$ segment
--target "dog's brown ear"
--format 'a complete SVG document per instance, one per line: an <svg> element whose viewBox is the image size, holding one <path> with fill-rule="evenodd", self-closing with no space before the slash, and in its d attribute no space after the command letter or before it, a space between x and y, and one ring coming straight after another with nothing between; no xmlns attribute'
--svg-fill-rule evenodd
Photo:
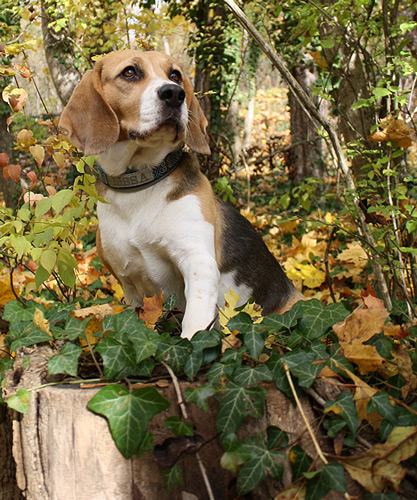
<svg viewBox="0 0 417 500"><path fill-rule="evenodd" d="M188 120L187 132L185 142L188 147L195 152L208 155L211 154L210 148L206 139L206 130L208 122L193 91L191 83L186 77L183 85L187 96L187 102L189 103Z"/></svg>
<svg viewBox="0 0 417 500"><path fill-rule="evenodd" d="M60 117L59 126L63 131L77 147L83 151L85 155L95 155L107 151L118 139L120 130L119 122L115 113L107 102L103 94L101 84L101 66L99 61L93 70L88 70L84 75L81 81L75 89L68 103L64 109Z"/></svg>

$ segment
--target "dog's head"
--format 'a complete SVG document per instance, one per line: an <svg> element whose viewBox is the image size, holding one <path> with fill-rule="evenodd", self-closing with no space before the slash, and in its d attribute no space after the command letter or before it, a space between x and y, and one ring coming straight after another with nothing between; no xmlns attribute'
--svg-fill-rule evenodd
<svg viewBox="0 0 417 500"><path fill-rule="evenodd" d="M174 147L184 141L190 149L203 154L211 154L205 135L207 121L194 94L191 83L181 66L168 56L157 52L142 52L131 50L125 50L107 55L98 61L93 70L87 71L61 114L59 125L75 145L87 155L99 154L109 150L117 142L123 140L132 140L143 146L154 146L170 144Z"/></svg>

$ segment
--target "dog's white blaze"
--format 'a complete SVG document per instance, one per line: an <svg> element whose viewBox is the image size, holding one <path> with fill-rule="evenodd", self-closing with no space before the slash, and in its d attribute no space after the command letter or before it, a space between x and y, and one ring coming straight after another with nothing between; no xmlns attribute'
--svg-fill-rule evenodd
<svg viewBox="0 0 417 500"><path fill-rule="evenodd" d="M166 292L165 298L172 293L176 293L180 307L187 306L183 321L183 337L191 338L196 331L206 328L216 316L220 275L215 258L214 237L214 227L204 219L198 196L191 194L167 203L166 196L173 187L171 179L167 178L154 186L139 193L125 193L121 196L111 190L107 191L105 197L108 204L99 203L97 208L101 231L104 254L111 255L111 265L121 281L127 303L132 306L140 305L144 292L137 283L143 281Z"/></svg>
<svg viewBox="0 0 417 500"><path fill-rule="evenodd" d="M137 131L141 134L145 134L153 130L157 125L158 127L164 109L164 105L158 95L159 89L164 85L173 83L172 81L159 78L154 80L149 84L141 95L140 104L140 117L138 117L138 122ZM185 128L188 122L188 111L185 99L181 107L180 122Z"/></svg>

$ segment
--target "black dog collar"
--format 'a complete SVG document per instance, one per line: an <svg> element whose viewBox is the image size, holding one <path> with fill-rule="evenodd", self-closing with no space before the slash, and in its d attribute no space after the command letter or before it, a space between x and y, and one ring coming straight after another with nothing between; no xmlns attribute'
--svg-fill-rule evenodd
<svg viewBox="0 0 417 500"><path fill-rule="evenodd" d="M137 170L128 170L119 176L111 176L105 173L103 169L98 164L98 178L108 187L115 190L126 191L132 191L141 190L153 185L160 181L172 173L179 164L182 157L183 152L182 149L168 154L162 162L154 167L146 166L142 167Z"/></svg>

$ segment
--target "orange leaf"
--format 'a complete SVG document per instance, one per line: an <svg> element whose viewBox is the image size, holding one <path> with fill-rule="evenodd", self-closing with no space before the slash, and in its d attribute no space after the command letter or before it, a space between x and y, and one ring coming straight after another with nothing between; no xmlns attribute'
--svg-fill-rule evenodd
<svg viewBox="0 0 417 500"><path fill-rule="evenodd" d="M26 173L27 176L30 180L33 185L36 182L37 178L36 173L32 171Z"/></svg>
<svg viewBox="0 0 417 500"><path fill-rule="evenodd" d="M159 295L155 295L149 298L144 296L144 300L143 307L139 311L139 319L141 319L145 322L147 326L153 326L162 314L162 298L163 294Z"/></svg>
<svg viewBox="0 0 417 500"><path fill-rule="evenodd" d="M54 187L50 185L46 185L46 187L45 188L49 196L53 196L57 192L55 188Z"/></svg>
<svg viewBox="0 0 417 500"><path fill-rule="evenodd" d="M21 110L25 104L28 97L28 96L27 92L23 89L19 88L20 89L14 89L8 96L8 101L10 106L14 112L17 112Z"/></svg>
<svg viewBox="0 0 417 500"><path fill-rule="evenodd" d="M21 171L21 167L18 165L9 165L3 168L3 175L6 180L10 178L16 182L18 182L18 180L20 176Z"/></svg>
<svg viewBox="0 0 417 500"><path fill-rule="evenodd" d="M0 168L1 168L5 167L8 163L9 162L9 158L7 154L5 153L0 153Z"/></svg>

